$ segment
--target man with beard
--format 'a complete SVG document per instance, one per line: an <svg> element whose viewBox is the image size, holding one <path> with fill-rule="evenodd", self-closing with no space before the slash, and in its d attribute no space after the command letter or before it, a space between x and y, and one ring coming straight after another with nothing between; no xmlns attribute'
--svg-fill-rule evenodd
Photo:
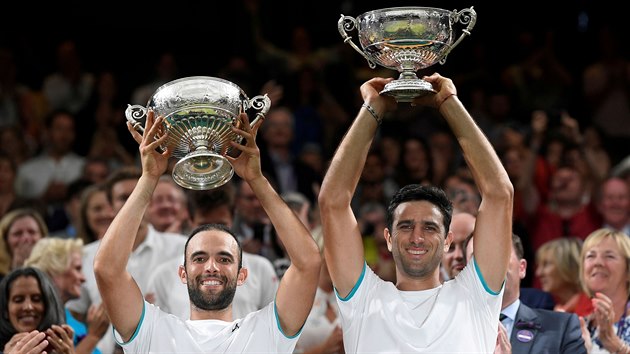
<svg viewBox="0 0 630 354"><path fill-rule="evenodd" d="M189 288L191 314L188 322L166 313L145 301L135 281L125 269L134 240L134 234L150 201L160 176L166 171L171 151L159 152L155 149L163 144L169 133L161 130L163 117L154 118L153 112L149 112L143 136L128 125L129 130L140 146L143 174L129 198L110 226L102 241L94 261L94 271L103 300L115 329L117 339L126 352L133 353L167 352L172 353L234 353L259 352L292 353L301 329L311 309L317 286L321 260L317 246L304 225L282 200L262 174L258 148L255 143L256 133L264 119L259 120L251 129L246 113L240 116L243 128L234 130L246 140L246 145L231 142L231 146L240 152L238 157L227 157L238 175L250 185L263 205L291 257L292 263L279 286L275 300L267 306L238 320L232 321L232 302L236 287L246 281L248 271L241 267L242 250L235 236L225 226L215 225L202 226L193 231L185 246L185 264L178 270L181 279Z"/></svg>
<svg viewBox="0 0 630 354"><path fill-rule="evenodd" d="M454 280L440 283L439 266L443 256L454 239L449 229L453 208L445 193L436 187L413 184L402 187L393 197L387 209L386 225L383 234L396 266L396 284L380 279L365 263L360 230L351 208L351 200L376 131L384 113L395 108L394 98L379 94L392 79L374 78L364 83L360 89L364 103L333 157L320 192L319 201L325 244L325 257L337 294L346 353L415 352L447 353L470 352L492 352L496 342L503 287L510 253L512 225L513 187L506 172L491 145L457 97L457 91L451 80L436 73L423 79L431 83L436 92L414 99L412 104L433 107L443 115L458 141L482 197L473 233L476 255Z"/></svg>

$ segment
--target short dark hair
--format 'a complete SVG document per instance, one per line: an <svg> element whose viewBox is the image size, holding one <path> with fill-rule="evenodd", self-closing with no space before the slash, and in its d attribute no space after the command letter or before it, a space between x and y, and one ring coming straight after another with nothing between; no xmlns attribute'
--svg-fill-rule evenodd
<svg viewBox="0 0 630 354"><path fill-rule="evenodd" d="M234 232L224 225L220 224L203 224L192 230L185 244L184 253L184 267L186 267L187 261L186 254L189 242L196 235L201 232L207 231L211 231L215 230L224 232L232 236L236 242L238 247L238 269L240 270L242 267L242 247L240 242Z"/></svg>
<svg viewBox="0 0 630 354"><path fill-rule="evenodd" d="M16 279L23 277L33 277L37 280L42 296L45 310L42 319L36 329L39 331L43 331L49 328L53 325L60 325L66 323L65 312L63 305L60 300L53 284L49 277L42 271L33 267L22 267L13 270L4 277L0 283L0 311L2 311L2 321L0 321L0 348L4 348L6 344L17 332L9 320L8 310L10 290Z"/></svg>
<svg viewBox="0 0 630 354"><path fill-rule="evenodd" d="M387 227L392 231L393 223L393 213L398 206L403 203L413 201L426 201L438 207L443 217L443 222L445 230L445 235L447 235L449 230L452 217L453 207L452 203L447 197L443 190L434 186L428 186L417 184L411 184L403 187L392 197L387 209L386 219Z"/></svg>
<svg viewBox="0 0 630 354"><path fill-rule="evenodd" d="M518 235L513 233L512 236L512 245L514 249L516 255L519 260L524 258L524 247L521 239Z"/></svg>

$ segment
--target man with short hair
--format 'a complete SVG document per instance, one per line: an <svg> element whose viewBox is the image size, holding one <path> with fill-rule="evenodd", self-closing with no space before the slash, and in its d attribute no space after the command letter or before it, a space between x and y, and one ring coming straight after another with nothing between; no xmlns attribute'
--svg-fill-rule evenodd
<svg viewBox="0 0 630 354"><path fill-rule="evenodd" d="M124 206L116 216L103 238L94 261L94 271L108 315L116 330L117 340L127 353L165 352L174 353L292 352L312 305L317 286L321 262L318 248L306 228L282 200L261 172L259 152L256 142L256 133L263 119L251 127L246 113L239 116L243 129L234 129L247 142L245 146L232 141L231 146L241 152L237 158L227 156L236 173L250 185L268 214L292 259L292 264L279 286L275 301L259 311L233 322L232 303L236 287L246 281L248 271L242 268L242 250L236 237L225 225L213 224L205 225L193 230L184 247L185 260L179 271L180 280L187 285L190 298L190 320L186 321L166 313L145 301L136 282L125 268L134 242L134 233L138 228L160 176L166 171L171 151L157 152L157 148L163 144L169 135L168 131L162 131L163 117L154 118L154 111L148 111L144 134L140 135L128 122L128 129L140 146L143 173Z"/></svg>
<svg viewBox="0 0 630 354"><path fill-rule="evenodd" d="M386 111L394 109L396 103L392 97L379 94L392 79L374 78L364 83L360 89L364 103L333 157L319 195L319 203L325 241L325 257L337 294L346 353L377 352L492 352L496 341L502 291L508 262L512 225L513 187L492 146L456 96L457 91L452 81L436 73L424 78L436 92L414 99L412 104L428 106L438 110L449 125L460 145L482 197L474 230L477 256L453 281L441 283L438 269L443 255L451 245L453 236L449 229L453 208L445 193L439 188L414 184L402 187L391 200L387 210L387 225L383 232L396 266L396 284L381 279L366 265L360 230L351 207L351 200L379 123Z"/></svg>
<svg viewBox="0 0 630 354"><path fill-rule="evenodd" d="M630 188L625 180L618 177L610 177L603 182L600 188L600 194L598 199L597 208L603 219L603 227L623 232L627 235L630 235Z"/></svg>

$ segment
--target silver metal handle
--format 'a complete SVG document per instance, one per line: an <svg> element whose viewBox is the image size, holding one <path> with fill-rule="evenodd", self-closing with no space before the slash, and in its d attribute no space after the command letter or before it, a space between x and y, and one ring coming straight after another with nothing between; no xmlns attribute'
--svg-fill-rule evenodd
<svg viewBox="0 0 630 354"><path fill-rule="evenodd" d="M459 22L464 25L468 26L464 29L463 29L461 34L458 38L450 47L439 62L440 64L444 64L449 53L462 41L464 37L470 35L470 32L476 23L477 15L472 6L471 8L460 10L462 11L453 10L450 17L451 24Z"/></svg>
<svg viewBox="0 0 630 354"><path fill-rule="evenodd" d="M129 105L125 111L125 115L127 119L132 125L134 129L142 134L144 133L144 125L138 121L143 119L146 123L147 113L147 108L139 105Z"/></svg>
<svg viewBox="0 0 630 354"><path fill-rule="evenodd" d="M355 18L350 16L344 16L342 13L338 23L338 30L342 37L345 43L347 43L353 48L367 60L370 68L374 69L377 65L352 41L352 37L348 36L347 32L353 31L357 27L357 23Z"/></svg>
<svg viewBox="0 0 630 354"><path fill-rule="evenodd" d="M260 111L256 114L256 118L249 123L251 128L260 118L264 118L268 112L271 106L271 101L267 94L259 95L254 97L248 101L247 100L247 105L246 109L250 107Z"/></svg>

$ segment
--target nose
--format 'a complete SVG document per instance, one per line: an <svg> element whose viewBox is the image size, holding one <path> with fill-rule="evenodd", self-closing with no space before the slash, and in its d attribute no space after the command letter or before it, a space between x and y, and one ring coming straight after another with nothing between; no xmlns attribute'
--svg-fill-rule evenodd
<svg viewBox="0 0 630 354"><path fill-rule="evenodd" d="M32 301L30 299L26 299L23 304L23 308L26 310L32 310L34 307Z"/></svg>
<svg viewBox="0 0 630 354"><path fill-rule="evenodd" d="M208 259L207 265L205 269L205 271L212 273L214 273L218 272L219 269L218 264L215 260L211 259L209 261Z"/></svg>
<svg viewBox="0 0 630 354"><path fill-rule="evenodd" d="M418 244L425 241L423 240L425 239L423 234L422 227L416 226L416 228L415 226L411 235L411 239L410 241L415 244Z"/></svg>

